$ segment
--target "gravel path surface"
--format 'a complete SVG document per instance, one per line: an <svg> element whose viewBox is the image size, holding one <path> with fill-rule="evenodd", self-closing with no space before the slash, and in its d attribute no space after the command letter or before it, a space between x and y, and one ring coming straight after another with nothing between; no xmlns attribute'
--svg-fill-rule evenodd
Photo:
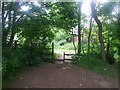
<svg viewBox="0 0 120 90"><path fill-rule="evenodd" d="M31 68L28 70L24 72L11 84L10 88L117 88L118 86L118 85L117 81L111 80L110 78L100 75L98 75L94 73L77 66L72 65L69 63L66 63L62 64L45 64L38 67Z"/></svg>

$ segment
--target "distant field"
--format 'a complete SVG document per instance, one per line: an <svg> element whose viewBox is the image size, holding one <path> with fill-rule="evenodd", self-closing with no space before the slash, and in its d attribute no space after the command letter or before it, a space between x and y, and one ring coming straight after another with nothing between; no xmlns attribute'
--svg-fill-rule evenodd
<svg viewBox="0 0 120 90"><path fill-rule="evenodd" d="M74 50L70 50L60 49L54 49L56 53L57 52L66 52L75 53L75 51Z"/></svg>
<svg viewBox="0 0 120 90"><path fill-rule="evenodd" d="M67 43L61 46L59 45L55 45L54 50L55 48L55 52L66 52L75 53L75 50L73 49L75 49L72 43Z"/></svg>

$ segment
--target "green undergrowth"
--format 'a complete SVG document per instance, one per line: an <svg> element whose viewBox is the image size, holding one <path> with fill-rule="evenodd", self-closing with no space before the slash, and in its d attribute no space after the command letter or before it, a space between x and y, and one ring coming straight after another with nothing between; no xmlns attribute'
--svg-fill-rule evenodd
<svg viewBox="0 0 120 90"><path fill-rule="evenodd" d="M104 61L98 58L94 55L90 55L80 56L75 55L73 58L73 60L72 64L74 64L84 68L92 71L99 74L108 76L112 78L117 80L118 78L118 63L116 63L112 65L110 65Z"/></svg>
<svg viewBox="0 0 120 90"><path fill-rule="evenodd" d="M62 54L56 53L54 54L54 58L59 58L61 55Z"/></svg>
<svg viewBox="0 0 120 90"><path fill-rule="evenodd" d="M69 42L71 43L66 43L62 45L57 44L59 45L56 44L55 46L55 49L68 50L75 50L74 45L73 47L73 43ZM74 44L77 46L77 43Z"/></svg>
<svg viewBox="0 0 120 90"><path fill-rule="evenodd" d="M49 55L49 53L51 54L51 52L44 49L39 48L41 47L35 48L32 47L12 48L7 47L3 49L2 56L2 68L1 66L2 70L2 87L4 88L8 87L11 82L21 73L27 68L34 67L36 67L45 63L49 63L51 60L51 55Z"/></svg>

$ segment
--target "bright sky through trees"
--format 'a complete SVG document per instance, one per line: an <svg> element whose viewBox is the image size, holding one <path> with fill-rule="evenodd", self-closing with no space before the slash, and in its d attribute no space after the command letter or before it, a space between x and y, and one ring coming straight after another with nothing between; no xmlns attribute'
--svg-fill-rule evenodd
<svg viewBox="0 0 120 90"><path fill-rule="evenodd" d="M82 13L88 16L91 14L90 7L90 2L93 0L82 0L83 2L81 9ZM107 0L96 0L96 2L99 2L104 3L109 1Z"/></svg>
<svg viewBox="0 0 120 90"><path fill-rule="evenodd" d="M86 15L90 15L90 2L83 2L81 9L82 13Z"/></svg>
<svg viewBox="0 0 120 90"><path fill-rule="evenodd" d="M29 10L29 6L21 6L22 11L28 11Z"/></svg>
<svg viewBox="0 0 120 90"><path fill-rule="evenodd" d="M90 16L91 13L90 8L90 4L91 0L84 0L82 4L82 8L81 9L82 13L88 16ZM21 10L23 11L27 11L31 8L28 6L21 6ZM96 2L99 2L104 3L109 1L107 0L96 0ZM40 7L40 4L39 3L35 1L34 4L35 5L39 7ZM114 11L113 14L115 14Z"/></svg>
<svg viewBox="0 0 120 90"><path fill-rule="evenodd" d="M83 2L82 7L82 13L86 15L90 15L90 2ZM21 10L23 11L27 11L31 8L28 6L21 6ZM40 4L36 2L34 2L34 5L39 6L40 6Z"/></svg>

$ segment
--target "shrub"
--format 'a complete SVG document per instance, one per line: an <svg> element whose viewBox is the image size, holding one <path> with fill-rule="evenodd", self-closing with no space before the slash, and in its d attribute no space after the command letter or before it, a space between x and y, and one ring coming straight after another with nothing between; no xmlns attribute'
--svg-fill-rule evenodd
<svg viewBox="0 0 120 90"><path fill-rule="evenodd" d="M49 62L51 58L51 56L50 55L46 56L47 53L51 53L51 51L45 48L43 50L42 46L40 49L40 47L38 48L37 46L37 48L29 46L25 47L24 47L13 49L15 48L6 47L6 48L4 47L2 54L3 54L2 59L2 72L3 70L2 74L3 78L2 76L3 80L3 87L7 87L5 86L9 84L8 83L12 81L16 76L16 75L22 71L27 67L32 66L37 66L44 63L45 62Z"/></svg>
<svg viewBox="0 0 120 90"><path fill-rule="evenodd" d="M111 65L115 63L115 60L114 55L106 55L107 62Z"/></svg>

